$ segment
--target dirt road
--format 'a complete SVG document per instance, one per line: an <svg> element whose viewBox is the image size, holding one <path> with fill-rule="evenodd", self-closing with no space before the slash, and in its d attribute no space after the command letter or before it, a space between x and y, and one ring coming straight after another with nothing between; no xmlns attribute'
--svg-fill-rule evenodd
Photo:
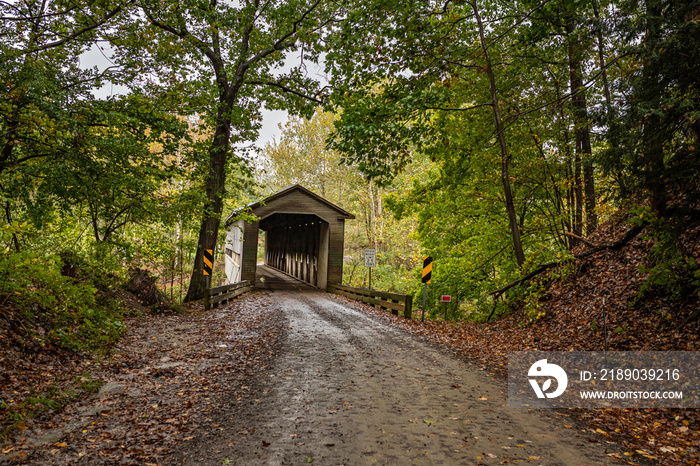
<svg viewBox="0 0 700 466"><path fill-rule="evenodd" d="M507 408L505 383L496 380L484 370L445 354L368 315L343 299L315 290L289 290L269 292L270 311L286 320L280 351L270 369L242 389L249 394L210 415L221 427L218 433L194 439L167 461L178 464L320 464L324 465L387 464L504 464L517 461L525 464L566 465L612 464L608 448L616 446L595 442L568 419L554 414Z"/></svg>
<svg viewBox="0 0 700 466"><path fill-rule="evenodd" d="M469 465L473 464L596 465L614 463L607 453L621 451L609 438L577 427L573 417L563 413L507 409L505 383L477 365L466 362L424 343L345 298L319 292L267 269L259 290L211 312L197 311L180 315L144 317L129 323L129 332L109 356L86 361L83 370L104 383L97 394L69 405L63 410L25 421L15 437L0 446L0 464L173 465L276 465L313 464Z"/></svg>

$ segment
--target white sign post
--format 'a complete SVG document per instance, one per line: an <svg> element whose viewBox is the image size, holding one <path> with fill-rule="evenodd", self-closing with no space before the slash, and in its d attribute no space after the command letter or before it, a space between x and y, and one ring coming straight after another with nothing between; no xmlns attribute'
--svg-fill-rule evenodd
<svg viewBox="0 0 700 466"><path fill-rule="evenodd" d="M376 267L376 249L365 249L364 259L365 261L365 266L370 268L372 267Z"/></svg>
<svg viewBox="0 0 700 466"><path fill-rule="evenodd" d="M365 262L365 266L369 268L369 289L372 290L371 283L371 271L373 267L376 267L376 249L365 249L364 256Z"/></svg>

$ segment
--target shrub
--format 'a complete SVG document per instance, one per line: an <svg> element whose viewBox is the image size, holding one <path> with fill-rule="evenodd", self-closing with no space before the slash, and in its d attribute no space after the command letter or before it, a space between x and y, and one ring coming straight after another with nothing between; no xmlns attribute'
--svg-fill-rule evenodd
<svg viewBox="0 0 700 466"><path fill-rule="evenodd" d="M83 268L86 262L77 261L69 266L75 270L66 275L61 274L65 264L58 255L40 255L29 252L8 252L0 256L0 301L17 312L28 325L23 326L26 334L20 336L26 341L30 340L72 350L96 350L107 347L116 341L124 330L119 304L108 295L105 274L93 273L87 274ZM101 278L96 284L93 276ZM98 293L98 286L102 288Z"/></svg>

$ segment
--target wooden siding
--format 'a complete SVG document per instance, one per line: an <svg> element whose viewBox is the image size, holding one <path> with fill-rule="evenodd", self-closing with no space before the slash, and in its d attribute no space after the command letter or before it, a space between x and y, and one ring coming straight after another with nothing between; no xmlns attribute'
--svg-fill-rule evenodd
<svg viewBox="0 0 700 466"><path fill-rule="evenodd" d="M336 219L334 222L330 223L330 236L328 256L328 282L338 283L342 283L343 271L344 236L344 219Z"/></svg>
<svg viewBox="0 0 700 466"><path fill-rule="evenodd" d="M253 223L245 222L243 237L242 271L241 276L241 280L255 280L257 257L258 236L259 230L259 222L257 221Z"/></svg>

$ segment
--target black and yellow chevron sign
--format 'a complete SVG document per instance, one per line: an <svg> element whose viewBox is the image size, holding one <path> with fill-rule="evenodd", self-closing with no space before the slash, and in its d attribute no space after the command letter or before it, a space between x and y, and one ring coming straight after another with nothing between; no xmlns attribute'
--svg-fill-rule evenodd
<svg viewBox="0 0 700 466"><path fill-rule="evenodd" d="M211 275L212 273L213 259L213 250L209 249L208 249L204 251L203 258L203 274L206 275Z"/></svg>
<svg viewBox="0 0 700 466"><path fill-rule="evenodd" d="M427 284L431 283L431 278L432 266L433 258L429 256L424 257L422 276L422 283L426 283Z"/></svg>

